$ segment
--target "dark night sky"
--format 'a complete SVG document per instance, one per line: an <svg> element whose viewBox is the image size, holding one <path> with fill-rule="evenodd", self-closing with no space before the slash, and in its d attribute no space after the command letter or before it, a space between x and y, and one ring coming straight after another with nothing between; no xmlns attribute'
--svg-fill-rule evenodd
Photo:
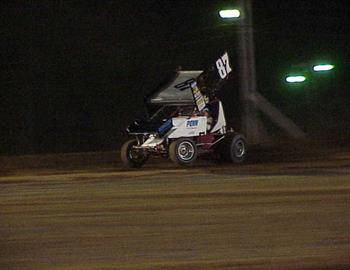
<svg viewBox="0 0 350 270"><path fill-rule="evenodd" d="M163 0L140 1L10 1L1 4L1 46L2 84L0 92L1 118L0 129L1 153L57 152L113 149L119 145L120 132L134 116L142 113L142 98L159 80L164 72L175 68L180 65L185 69L197 69L205 67L223 50L228 49L235 66L236 62L236 26L223 24L217 17L217 10L223 5L235 1ZM270 1L254 0L255 41L258 82L258 89L278 107L302 125L303 114L299 112L305 107L305 92L317 86L318 92L307 101L317 99L315 112L325 112L317 128L328 127L338 129L333 120L342 116L344 128L350 129L349 98L349 79L346 75L349 66L350 8L348 1ZM303 89L291 89L282 82L284 74L298 64L308 64L322 59L334 62L337 66L337 71L326 78L317 78ZM237 90L230 88L224 94L226 100L237 99ZM239 110L232 109L228 114L233 117ZM234 101L227 106L238 107Z"/></svg>

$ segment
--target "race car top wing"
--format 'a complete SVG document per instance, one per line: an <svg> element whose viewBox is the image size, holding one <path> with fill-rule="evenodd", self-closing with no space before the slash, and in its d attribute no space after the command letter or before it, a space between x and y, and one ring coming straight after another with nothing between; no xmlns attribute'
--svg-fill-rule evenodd
<svg viewBox="0 0 350 270"><path fill-rule="evenodd" d="M191 84L195 82L198 77L203 71L199 70L194 71L178 71L175 76L162 87L158 89L148 98L148 102L152 104L179 104L177 105L186 104L195 104L195 102L192 91Z"/></svg>

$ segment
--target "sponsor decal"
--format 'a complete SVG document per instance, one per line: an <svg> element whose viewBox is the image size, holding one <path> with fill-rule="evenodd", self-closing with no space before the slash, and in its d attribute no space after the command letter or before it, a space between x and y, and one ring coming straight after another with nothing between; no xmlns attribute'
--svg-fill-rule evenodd
<svg viewBox="0 0 350 270"><path fill-rule="evenodd" d="M204 97L200 91L195 81L191 86L192 89L192 93L197 107L198 111L202 111L206 106L206 103Z"/></svg>
<svg viewBox="0 0 350 270"><path fill-rule="evenodd" d="M188 120L186 124L186 127L189 128L197 127L198 126L198 122L200 121L197 120Z"/></svg>

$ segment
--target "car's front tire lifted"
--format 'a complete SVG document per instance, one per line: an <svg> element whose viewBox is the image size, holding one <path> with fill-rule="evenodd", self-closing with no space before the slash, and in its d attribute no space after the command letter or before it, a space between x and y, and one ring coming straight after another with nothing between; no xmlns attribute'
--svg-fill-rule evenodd
<svg viewBox="0 0 350 270"><path fill-rule="evenodd" d="M197 147L195 143L192 139L188 138L181 138L171 142L171 143L169 147L169 156L171 160L175 163L179 165L183 165L190 166L194 163L197 157L198 153Z"/></svg>
<svg viewBox="0 0 350 270"><path fill-rule="evenodd" d="M137 145L137 140L133 139L126 142L122 145L121 152L121 159L125 167L130 168L138 168L142 167L147 160L148 156L144 154L145 153L141 150L135 149L132 147Z"/></svg>
<svg viewBox="0 0 350 270"><path fill-rule="evenodd" d="M220 153L224 160L234 163L241 163L245 160L247 152L247 146L246 141L243 135L236 133L226 137L223 141L220 148Z"/></svg>

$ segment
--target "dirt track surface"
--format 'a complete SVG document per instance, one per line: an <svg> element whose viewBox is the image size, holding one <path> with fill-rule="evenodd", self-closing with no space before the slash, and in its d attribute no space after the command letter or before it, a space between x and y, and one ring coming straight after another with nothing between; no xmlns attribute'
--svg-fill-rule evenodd
<svg viewBox="0 0 350 270"><path fill-rule="evenodd" d="M350 153L338 152L325 159L297 161L247 163L241 166L219 165L203 161L193 168L178 168L169 163L153 161L141 170L128 171L114 166L86 168L19 170L9 171L0 178L0 269L151 269L325 269L350 269Z"/></svg>

